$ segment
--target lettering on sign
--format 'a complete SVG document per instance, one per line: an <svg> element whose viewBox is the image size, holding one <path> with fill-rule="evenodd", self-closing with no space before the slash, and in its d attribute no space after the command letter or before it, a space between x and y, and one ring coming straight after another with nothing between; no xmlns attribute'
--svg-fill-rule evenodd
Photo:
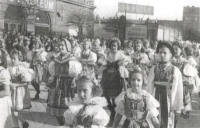
<svg viewBox="0 0 200 128"><path fill-rule="evenodd" d="M147 26L139 25L133 25L129 27L127 27L126 35L127 39L132 39L136 38L145 39L147 36Z"/></svg>
<svg viewBox="0 0 200 128"><path fill-rule="evenodd" d="M132 4L122 3L118 3L118 11L121 12L125 12L125 10L128 14L129 13L141 14L154 15L154 7L152 6L148 6L140 5Z"/></svg>
<svg viewBox="0 0 200 128"><path fill-rule="evenodd" d="M20 4L26 6L36 6L40 8L45 9L54 10L54 0L9 0L10 2Z"/></svg>

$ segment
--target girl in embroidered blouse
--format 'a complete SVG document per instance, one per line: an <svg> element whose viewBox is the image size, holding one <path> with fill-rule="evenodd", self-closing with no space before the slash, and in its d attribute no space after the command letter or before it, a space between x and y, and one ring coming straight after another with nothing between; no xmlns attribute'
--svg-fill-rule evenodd
<svg viewBox="0 0 200 128"><path fill-rule="evenodd" d="M131 127L138 128L159 128L159 122L157 117L159 113L157 109L159 105L158 101L149 93L142 89L147 83L144 78L144 71L140 70L142 69L138 67L132 71L130 72L129 81L131 88L129 88L123 92L117 97L115 101L117 105L116 109L115 109L117 113L114 120L113 127L117 127L123 115L127 118L126 119L123 124L122 128L133 128Z"/></svg>
<svg viewBox="0 0 200 128"><path fill-rule="evenodd" d="M147 76L148 74L148 70L149 70L147 66L149 65L149 61L150 62L148 57L146 53L144 53L144 50L142 41L138 39L137 41L136 39L135 46L135 51L134 53L130 55L131 60L132 58L133 63L128 65L128 70L130 70L135 66L139 66L144 70L147 72Z"/></svg>
<svg viewBox="0 0 200 128"><path fill-rule="evenodd" d="M127 43L126 48L124 50L124 54L126 55L130 55L134 53L133 42L134 41L129 40Z"/></svg>
<svg viewBox="0 0 200 128"><path fill-rule="evenodd" d="M182 76L183 81L184 100L184 109L183 109L181 114L183 117L184 118L189 118L190 112L192 109L191 102L191 98L193 97L191 97L193 92L197 92L200 84L199 75L198 77L198 72L197 67L196 69L197 64L193 56L193 48L189 46L187 47L185 47L185 53L187 57L187 62L182 70L181 69L182 73L183 77Z"/></svg>
<svg viewBox="0 0 200 128"><path fill-rule="evenodd" d="M114 38L111 39L110 44L110 50L105 57L104 61L105 62L101 64L106 68L104 68L102 77L101 82L101 83L103 90L103 94L106 98L108 103L108 107L111 113L110 117L110 121L109 126L112 125L114 119L115 113L115 109L114 109L116 105L115 106L114 100L122 91L124 83L124 79L128 78L128 71L125 67L127 64L129 60L128 60L127 56L124 55L122 51L119 50L121 43L119 39L114 37Z"/></svg>
<svg viewBox="0 0 200 128"><path fill-rule="evenodd" d="M21 61L23 57L19 51L13 50L11 53L12 67L9 67L9 71L11 76L12 86L12 94L13 106L12 113L13 123L15 128L19 128L19 125L18 120L20 120L22 122L23 128L28 128L29 126L29 125L22 116L22 115L18 113L20 112L24 109L28 109L32 106L31 105L30 99L27 99L31 97L17 97L20 95L16 95L14 94L19 93L18 90L24 90L28 86L27 82L28 83L32 81L34 76L34 72L33 70L29 68L29 64L26 62L21 62ZM23 98L24 99L30 100L28 101L30 102L23 103ZM15 102L15 99L21 99L22 101L20 102L19 100L16 104Z"/></svg>
<svg viewBox="0 0 200 128"><path fill-rule="evenodd" d="M81 62L83 67L83 71L82 74L84 75L91 74L95 75L94 68L95 65L97 60L97 56L96 53L95 53L90 50L91 44L91 42L89 41L84 41L83 44L83 50L81 55L80 62Z"/></svg>
<svg viewBox="0 0 200 128"><path fill-rule="evenodd" d="M107 106L107 102L105 98L100 96L102 95L102 90L101 88L98 84L96 80L93 76L81 76L76 82L77 87L77 91L78 97L75 98L75 100L69 103L69 109L65 111L64 116L66 125L69 127L84 128L88 127L93 128L105 128L105 127L109 121L109 116L103 108Z"/></svg>

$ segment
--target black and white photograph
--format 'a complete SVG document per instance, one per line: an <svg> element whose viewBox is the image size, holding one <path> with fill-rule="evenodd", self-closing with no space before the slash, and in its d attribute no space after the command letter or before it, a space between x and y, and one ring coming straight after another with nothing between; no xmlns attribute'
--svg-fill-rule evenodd
<svg viewBox="0 0 200 128"><path fill-rule="evenodd" d="M0 128L200 128L200 0L0 0Z"/></svg>

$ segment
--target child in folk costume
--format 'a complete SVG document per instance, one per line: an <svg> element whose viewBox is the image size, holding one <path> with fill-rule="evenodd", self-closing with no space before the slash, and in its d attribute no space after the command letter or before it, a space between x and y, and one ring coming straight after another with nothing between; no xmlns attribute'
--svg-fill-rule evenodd
<svg viewBox="0 0 200 128"><path fill-rule="evenodd" d="M49 67L49 71L50 75L48 84L50 89L48 95L47 109L47 113L56 116L60 124L60 125L64 125L63 118L63 116L64 110L65 112L68 107L68 102L71 101L72 98L74 98L74 89L72 85L72 81L77 75L81 73L82 69L81 65L75 57L71 57L70 54L68 47L70 44L68 41L62 40L59 45L59 48L61 52L59 56L54 59L54 60L50 62ZM68 43L69 43L69 44L65 44Z"/></svg>
<svg viewBox="0 0 200 128"><path fill-rule="evenodd" d="M10 84L10 80L11 78L9 72L2 66L4 65L0 65L0 128L11 128L13 127L12 120L11 108L12 104L11 99ZM2 59L1 57L1 61L5 61L7 60L2 60Z"/></svg>
<svg viewBox="0 0 200 128"><path fill-rule="evenodd" d="M189 46L185 48L185 53L188 58L187 57L188 61L187 59L187 64L185 64L183 69L182 70L183 77L184 93L184 108L182 112L182 116L185 118L188 118L191 110L192 110L191 101L191 97L193 92L197 92L200 84L200 82L198 74L198 70L196 68L197 64L194 58L193 57L193 48Z"/></svg>
<svg viewBox="0 0 200 128"><path fill-rule="evenodd" d="M0 57L3 59L0 59L0 65L4 67L5 68L9 67L8 66L7 62L8 56L9 56L7 52L3 46L4 42L5 43L4 39L0 39ZM4 60L4 61L3 62L3 60Z"/></svg>
<svg viewBox="0 0 200 128"><path fill-rule="evenodd" d="M158 101L149 93L142 89L142 86L146 86L147 82L145 78L145 72L140 69L142 68L137 67L130 72L129 79L129 83L131 88L129 88L123 92L117 97L115 101L117 105L116 109L117 114L116 114L114 122L113 127L117 127L123 115L127 118L126 119L123 124L122 128L159 128L159 122L157 116L159 115L159 111L156 109L160 106L159 105Z"/></svg>
<svg viewBox="0 0 200 128"><path fill-rule="evenodd" d="M12 96L13 108L12 112L14 125L15 128L19 128L18 120L20 120L22 122L23 128L28 128L29 124L26 122L22 116L18 114L18 113L24 109L28 109L31 107L30 94L28 87L28 83L32 81L34 76L34 74L33 70L29 68L29 64L25 62L21 62L21 61L23 58L20 51L13 50L11 53L12 67L9 67L9 71L11 76L12 86Z"/></svg>
<svg viewBox="0 0 200 128"><path fill-rule="evenodd" d="M71 39L70 37L70 42L72 47L71 52L71 53L74 57L79 58L81 57L81 50L82 52L81 48L78 43L76 38L72 37Z"/></svg>
<svg viewBox="0 0 200 128"><path fill-rule="evenodd" d="M124 54L126 55L130 55L134 53L133 42L132 41L128 41L125 49L124 50Z"/></svg>
<svg viewBox="0 0 200 128"><path fill-rule="evenodd" d="M100 96L102 95L102 91L101 87L93 76L82 76L76 81L78 98L77 96L74 101L69 103L69 109L65 111L64 116L66 125L70 127L83 128L105 128L109 121L109 116L103 108L107 106L107 102L105 98Z"/></svg>
<svg viewBox="0 0 200 128"><path fill-rule="evenodd" d="M148 64L149 62L149 60L147 54L146 54L142 51L143 45L141 40L136 40L135 45L135 50L134 54L130 55L133 61L133 63L138 64L136 65L143 64Z"/></svg>
<svg viewBox="0 0 200 128"><path fill-rule="evenodd" d="M97 62L98 62L98 61L104 53L104 48L100 45L101 43L99 39L97 39L99 38L95 39L93 43L92 48L91 50L96 54L97 58ZM96 63L94 70L95 68L94 72L95 71L96 78L99 78L97 77L103 73L99 72L100 67L101 65L97 63Z"/></svg>
<svg viewBox="0 0 200 128"><path fill-rule="evenodd" d="M31 66L33 69L35 73L35 77L33 81L32 80L32 84L36 91L36 94L33 100L37 100L39 99L40 89L40 83L42 82L43 70L43 64L46 60L46 58L45 58L47 54L47 53L44 48L39 47L41 46L41 43L39 39L36 39L34 42L32 51L31 52L32 60L31 58L32 62L31 60Z"/></svg>
<svg viewBox="0 0 200 128"><path fill-rule="evenodd" d="M149 55L154 53L153 49L150 48L150 44L149 40L145 39L147 40L144 40L144 51L148 56L149 58Z"/></svg>
<svg viewBox="0 0 200 128"><path fill-rule="evenodd" d="M116 105L115 106L114 100L121 92L123 88L123 83L125 78L128 78L128 71L125 67L127 64L127 62L126 62L128 59L119 49L121 45L121 43L119 39L117 38L113 38L110 43L110 49L111 49L106 56L104 62L105 60L105 64L104 67L107 68L103 71L103 75L101 80L101 84L103 89L104 95L106 98L108 102L108 107L111 112L110 120L110 124L111 126L114 119L115 113L115 109L114 109Z"/></svg>
<svg viewBox="0 0 200 128"><path fill-rule="evenodd" d="M183 82L183 98L184 108L181 114L184 118L188 118L189 116L189 110L190 112L192 108L191 103L190 91L189 91L191 87L191 81L192 79L191 72L194 71L194 68L188 64L188 63L187 59L184 58L181 53L182 53L183 47L180 43L181 42L175 42L174 41L173 46L175 53L174 58L173 56L171 60L172 64L173 64L179 68L182 74ZM187 70L190 69L191 71Z"/></svg>
<svg viewBox="0 0 200 128"><path fill-rule="evenodd" d="M97 55L93 52L90 50L91 42L89 41L84 41L83 44L83 48L81 56L81 58L79 59L82 64L83 67L83 71L87 71L86 70L90 72L94 75L95 75L94 68L95 65L97 60Z"/></svg>
<svg viewBox="0 0 200 128"><path fill-rule="evenodd" d="M183 68L184 64L188 63L187 62L187 59L182 56L182 53L183 47L179 42L175 42L174 41L173 46L175 53L175 55L173 56L171 60L172 64L173 64L179 68L181 70Z"/></svg>
<svg viewBox="0 0 200 128"><path fill-rule="evenodd" d="M131 68L137 65L139 66L147 72L148 75L148 69L147 65L149 64L149 59L147 55L147 54L142 51L143 50L143 46L142 41L138 39L137 41L136 39L135 46L135 52L129 56L132 58L130 59L134 62L131 64L126 68L131 69L133 69Z"/></svg>
<svg viewBox="0 0 200 128"><path fill-rule="evenodd" d="M157 65L152 67L149 74L148 78L148 82L149 84L147 87L148 92L149 92L154 95L157 100L158 100L160 104L159 113L160 113L159 120L160 123L162 128L174 128L176 125L175 117L176 112L181 112L179 111L183 109L183 88L182 75L180 71L176 66L172 65L170 61L174 54L174 50L170 43L164 42L160 42L158 45L157 49L157 53L159 53L160 57L160 61Z"/></svg>

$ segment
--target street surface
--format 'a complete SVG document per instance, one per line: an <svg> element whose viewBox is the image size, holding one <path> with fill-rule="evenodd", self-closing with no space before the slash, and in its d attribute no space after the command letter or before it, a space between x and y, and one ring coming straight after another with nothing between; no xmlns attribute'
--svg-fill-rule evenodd
<svg viewBox="0 0 200 128"><path fill-rule="evenodd" d="M32 107L28 110L26 110L21 113L25 119L26 119L30 126L30 128L63 128L61 127L60 127L55 117L50 115L46 113L46 109L47 103L46 105L47 94L48 92L44 85L42 83L41 87L40 100L34 101L32 101ZM197 95L195 94L193 97L192 102L193 110L191 113L191 114L190 118L186 119L185 119L181 117L179 119L177 128L200 128L200 117L199 104L199 100ZM32 98L35 96L36 92L32 86L30 84L29 86L31 97ZM122 124L123 120L123 118L121 122L120 124ZM108 109L107 112L109 113Z"/></svg>

